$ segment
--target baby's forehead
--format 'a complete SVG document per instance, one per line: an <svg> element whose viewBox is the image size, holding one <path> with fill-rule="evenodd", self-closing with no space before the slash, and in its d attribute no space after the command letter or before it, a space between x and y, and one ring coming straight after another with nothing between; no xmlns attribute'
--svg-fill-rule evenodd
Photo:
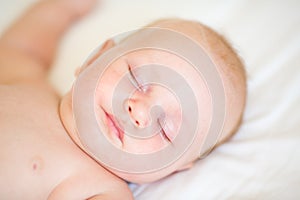
<svg viewBox="0 0 300 200"><path fill-rule="evenodd" d="M164 20L159 20L145 27L152 27L168 29L177 32L186 36L195 41L199 45L206 51L210 54L214 54L218 52L222 52L224 54L230 54L233 50L229 44L229 42L221 35L215 31L211 28L203 24L196 21L185 20L179 19L162 19ZM225 48L221 48L222 45ZM176 42L178 41L173 41Z"/></svg>
<svg viewBox="0 0 300 200"><path fill-rule="evenodd" d="M154 40L158 43L164 43L167 41L176 44L181 42L177 38L172 41L170 41L170 37L167 36L163 30L167 30L176 34L176 33L188 38L201 47L205 51L209 54L223 54L223 55L232 53L228 50L232 50L230 46L226 40L220 35L210 28L198 22L178 19L164 19L156 21L133 33L128 36L123 40L121 40L120 45L124 41L126 42L129 37L132 41L132 38L138 38L135 40L139 42L145 40ZM143 30L148 28L152 30L145 35L143 35L144 31ZM215 57L211 55L211 59L215 59ZM158 53L164 53L161 51L157 50ZM226 48L219 48L222 46L226 46Z"/></svg>
<svg viewBox="0 0 300 200"><path fill-rule="evenodd" d="M207 26L196 21L191 21L179 19L168 19L164 20L160 20L149 25L149 27L154 27L165 28L173 30L185 35L195 41L207 54L219 69L219 73L223 74L227 76L234 72L236 77L242 77L244 73L244 68L242 63L238 55L232 47L232 46L224 36L215 31L211 28Z"/></svg>

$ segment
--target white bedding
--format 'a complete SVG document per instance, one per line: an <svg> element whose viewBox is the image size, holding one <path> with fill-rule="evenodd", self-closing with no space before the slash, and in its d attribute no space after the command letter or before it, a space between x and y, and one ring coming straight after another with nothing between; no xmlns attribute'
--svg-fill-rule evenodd
<svg viewBox="0 0 300 200"><path fill-rule="evenodd" d="M179 199L273 199L300 199L300 33L300 0L279 1L265 0L261 1L239 0L222 1L186 0L126 0L103 0L93 13L73 27L62 40L50 79L57 88L63 93L72 85L74 69L81 64L92 49L107 38L119 33L140 27L156 19L163 17L181 17L200 21L212 27L228 38L244 60L248 76L248 85L249 93L243 125L236 135L228 142L218 148L205 159L197 163L195 167L190 170L179 173L155 183L133 187L133 192L137 200L170 199L174 200ZM3 31L25 8L31 4L34 0L10 1L0 1L0 30Z"/></svg>

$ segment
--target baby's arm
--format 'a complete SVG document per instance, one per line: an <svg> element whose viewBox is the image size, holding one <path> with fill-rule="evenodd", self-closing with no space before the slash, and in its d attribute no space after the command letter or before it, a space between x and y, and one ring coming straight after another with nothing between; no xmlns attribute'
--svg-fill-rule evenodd
<svg viewBox="0 0 300 200"><path fill-rule="evenodd" d="M80 172L78 172L72 176L66 179L62 182L56 187L54 189L48 198L48 200L69 200L78 199L82 200L86 199L91 200L133 200L132 194L129 188L125 182L120 179L116 179L116 177L97 164L92 167L85 168Z"/></svg>
<svg viewBox="0 0 300 200"><path fill-rule="evenodd" d="M0 84L8 84L18 82L26 82L36 80L45 79L47 72L55 54L56 47L61 37L68 27L77 19L88 11L93 6L96 1L94 0L44 0L37 3L15 22L13 26L4 33L0 40Z"/></svg>

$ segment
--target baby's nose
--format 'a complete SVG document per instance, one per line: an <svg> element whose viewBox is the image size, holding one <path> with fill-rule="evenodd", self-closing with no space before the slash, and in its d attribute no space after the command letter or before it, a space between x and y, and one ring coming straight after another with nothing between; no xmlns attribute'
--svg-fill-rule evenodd
<svg viewBox="0 0 300 200"><path fill-rule="evenodd" d="M150 102L143 98L131 98L127 100L126 105L126 109L130 117L130 118L136 127L141 128L145 128L151 124L151 118L150 111L151 107Z"/></svg>

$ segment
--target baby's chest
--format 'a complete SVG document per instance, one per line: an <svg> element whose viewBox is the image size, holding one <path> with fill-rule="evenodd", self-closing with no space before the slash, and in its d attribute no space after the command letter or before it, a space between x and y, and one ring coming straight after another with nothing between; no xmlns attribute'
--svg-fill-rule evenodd
<svg viewBox="0 0 300 200"><path fill-rule="evenodd" d="M23 99L24 104L20 102L22 99L16 99L16 97L10 97L12 98L0 99L0 158L1 162L0 169L0 197L4 199L47 199L47 195L51 192L53 188L61 182L73 172L77 170L80 162L80 157L84 157L77 147L68 136L60 122L56 112L57 108L49 108L44 104L39 105L33 101Z"/></svg>
<svg viewBox="0 0 300 200"><path fill-rule="evenodd" d="M18 130L16 127L15 132L0 135L0 157L1 161L0 170L0 196L8 198L3 199L46 199L53 189L73 172L78 170L78 163L80 163L80 158L76 158L77 155L81 156L79 151L74 147L72 143L62 137L49 137L49 133L44 137L42 132L36 133L31 132L28 130ZM13 189L15 192L11 192Z"/></svg>

